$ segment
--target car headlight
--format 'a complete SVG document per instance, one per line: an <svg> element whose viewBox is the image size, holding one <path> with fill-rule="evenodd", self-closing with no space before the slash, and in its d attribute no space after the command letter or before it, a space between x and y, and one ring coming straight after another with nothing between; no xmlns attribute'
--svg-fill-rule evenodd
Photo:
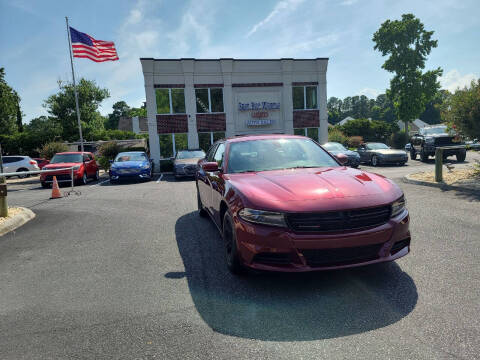
<svg viewBox="0 0 480 360"><path fill-rule="evenodd" d="M74 165L73 170L76 171L80 169L80 166L78 165L76 166L75 167Z"/></svg>
<svg viewBox="0 0 480 360"><path fill-rule="evenodd" d="M425 141L425 143L429 144L433 144L434 142L434 138L429 137L431 138L426 138Z"/></svg>
<svg viewBox="0 0 480 360"><path fill-rule="evenodd" d="M238 215L244 220L249 222L273 226L283 227L287 227L285 220L284 214L280 213L260 210L251 209L247 208L243 208L243 209L239 211Z"/></svg>
<svg viewBox="0 0 480 360"><path fill-rule="evenodd" d="M143 169L147 169L151 166L148 164L144 164L146 165L142 165L141 168Z"/></svg>
<svg viewBox="0 0 480 360"><path fill-rule="evenodd" d="M392 206L391 217L394 217L401 213L405 208L406 206L406 200L404 196L403 196L391 204L393 205Z"/></svg>

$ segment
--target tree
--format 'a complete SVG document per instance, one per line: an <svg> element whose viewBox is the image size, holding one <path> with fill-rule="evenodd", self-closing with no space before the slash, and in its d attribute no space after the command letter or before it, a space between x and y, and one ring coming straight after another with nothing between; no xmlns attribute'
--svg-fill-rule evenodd
<svg viewBox="0 0 480 360"><path fill-rule="evenodd" d="M390 124L384 121L363 119L356 119L350 121L343 125L338 127L343 134L350 137L354 136L358 136L362 137L366 141L379 141L386 142L390 137L393 132L400 130L396 124Z"/></svg>
<svg viewBox="0 0 480 360"><path fill-rule="evenodd" d="M429 124L437 124L441 122L441 108L443 103L449 95L448 90L439 90L431 101L427 103L425 111L421 114L419 118L423 121Z"/></svg>
<svg viewBox="0 0 480 360"><path fill-rule="evenodd" d="M0 134L8 135L13 134L17 132L17 113L19 110L19 98L17 94L8 84L5 79L5 69L0 67Z"/></svg>
<svg viewBox="0 0 480 360"><path fill-rule="evenodd" d="M108 113L108 118L105 123L105 128L108 129L118 129L118 126L120 118L129 116L130 107L129 107L125 101L119 101L115 103L114 103L112 107L113 108L113 112L109 114Z"/></svg>
<svg viewBox="0 0 480 360"><path fill-rule="evenodd" d="M59 93L50 96L44 103L44 106L53 120L62 126L62 139L70 141L75 141L79 139L76 110L75 104L74 89L72 83L59 81ZM85 135L87 139L90 132L102 130L104 127L103 122L104 120L98 111L98 109L102 101L109 97L109 93L107 89L101 88L96 85L95 81L87 80L82 78L77 85L80 112L81 118L82 130L85 129Z"/></svg>
<svg viewBox="0 0 480 360"><path fill-rule="evenodd" d="M41 116L31 120L30 123L25 125L25 132L32 134L39 139L42 144L56 140L60 140L62 132L62 129L58 122L49 117L45 116Z"/></svg>
<svg viewBox="0 0 480 360"><path fill-rule="evenodd" d="M19 103L19 97L17 97L17 105L16 122L18 132L23 132L24 128L23 127L22 118L22 114Z"/></svg>
<svg viewBox="0 0 480 360"><path fill-rule="evenodd" d="M425 106L434 96L440 87L437 78L443 73L441 68L423 73L421 69L425 69L425 62L432 49L437 47L437 40L432 40L433 31L426 31L423 24L412 14L403 14L401 20L388 20L383 23L378 31L374 33L373 38L375 44L374 49L380 51L383 56L390 55L381 67L386 70L395 74L390 83L390 88L387 92L387 96L393 101L398 118L405 121L407 128L406 134L408 135L408 122L414 120L425 110Z"/></svg>
<svg viewBox="0 0 480 360"><path fill-rule="evenodd" d="M447 97L443 104L441 113L443 120L447 122L454 128L462 134L472 139L480 139L480 79L471 82L471 87L458 90L453 94Z"/></svg>

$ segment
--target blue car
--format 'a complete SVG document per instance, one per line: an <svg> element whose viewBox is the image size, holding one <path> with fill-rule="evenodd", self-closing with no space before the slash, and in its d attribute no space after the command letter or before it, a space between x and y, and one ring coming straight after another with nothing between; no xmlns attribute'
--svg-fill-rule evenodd
<svg viewBox="0 0 480 360"><path fill-rule="evenodd" d="M113 183L117 182L122 179L128 179L151 180L153 175L153 169L152 162L145 152L122 152L117 155L115 159L111 164L109 172L110 182Z"/></svg>

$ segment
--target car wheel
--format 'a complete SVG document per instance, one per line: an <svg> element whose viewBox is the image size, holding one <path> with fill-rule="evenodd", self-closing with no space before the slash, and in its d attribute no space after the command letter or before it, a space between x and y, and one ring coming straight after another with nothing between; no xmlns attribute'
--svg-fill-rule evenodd
<svg viewBox="0 0 480 360"><path fill-rule="evenodd" d="M244 270L239 260L237 247L236 236L235 229L234 231L233 221L228 211L225 214L223 221L223 238L225 245L225 254L227 266L229 270L232 274L238 275L243 274Z"/></svg>
<svg viewBox="0 0 480 360"><path fill-rule="evenodd" d="M82 185L86 185L88 182L88 180L86 171L84 171L81 182Z"/></svg>
<svg viewBox="0 0 480 360"><path fill-rule="evenodd" d="M20 179L23 179L28 177L31 175L27 174L21 174L23 175L18 175L19 180ZM29 170L25 168L21 168L16 171L19 172L29 171Z"/></svg>
<svg viewBox="0 0 480 360"><path fill-rule="evenodd" d="M417 154L413 148L410 151L410 156L411 160L416 160L417 156Z"/></svg>
<svg viewBox="0 0 480 360"><path fill-rule="evenodd" d="M423 148L422 147L420 154L420 158L422 162L427 162L428 160L428 155L425 153Z"/></svg>
<svg viewBox="0 0 480 360"><path fill-rule="evenodd" d="M379 163L378 161L378 157L375 155L373 155L371 159L371 162L372 166L376 167L376 165L377 167Z"/></svg>
<svg viewBox="0 0 480 360"><path fill-rule="evenodd" d="M205 209L201 200L198 188L197 186L197 203L198 213L201 217L205 217L208 215Z"/></svg>
<svg viewBox="0 0 480 360"><path fill-rule="evenodd" d="M41 183L42 188L46 188L44 189L49 188L50 188L50 184L43 182L41 182Z"/></svg>
<svg viewBox="0 0 480 360"><path fill-rule="evenodd" d="M99 180L99 170L97 169L95 173L94 180Z"/></svg>
<svg viewBox="0 0 480 360"><path fill-rule="evenodd" d="M456 156L457 162L461 162L465 161L466 156L466 152L460 152L462 153L457 153Z"/></svg>

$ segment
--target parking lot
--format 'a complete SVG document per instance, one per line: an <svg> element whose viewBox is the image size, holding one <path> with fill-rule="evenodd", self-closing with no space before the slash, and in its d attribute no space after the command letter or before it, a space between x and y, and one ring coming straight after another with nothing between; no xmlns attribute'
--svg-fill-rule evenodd
<svg viewBox="0 0 480 360"><path fill-rule="evenodd" d="M231 359L412 358L419 359L480 358L480 264L478 260L480 225L480 195L405 184L400 179L405 174L434 169L434 160L427 164L410 160L405 167L360 167L365 170L377 172L394 179L405 192L411 216L412 253L396 262L348 270L297 275L259 274L235 278L225 269L221 239L213 223L198 216L196 211L195 182L188 180L176 181L168 174L149 182L111 185L104 175L99 181L77 188L81 194L48 201L50 190L42 189L36 179L10 182L8 204L30 207L37 217L14 232L0 238L0 359L62 358L189 359L206 358ZM468 152L466 163L453 165L463 167L480 158L479 153Z"/></svg>

